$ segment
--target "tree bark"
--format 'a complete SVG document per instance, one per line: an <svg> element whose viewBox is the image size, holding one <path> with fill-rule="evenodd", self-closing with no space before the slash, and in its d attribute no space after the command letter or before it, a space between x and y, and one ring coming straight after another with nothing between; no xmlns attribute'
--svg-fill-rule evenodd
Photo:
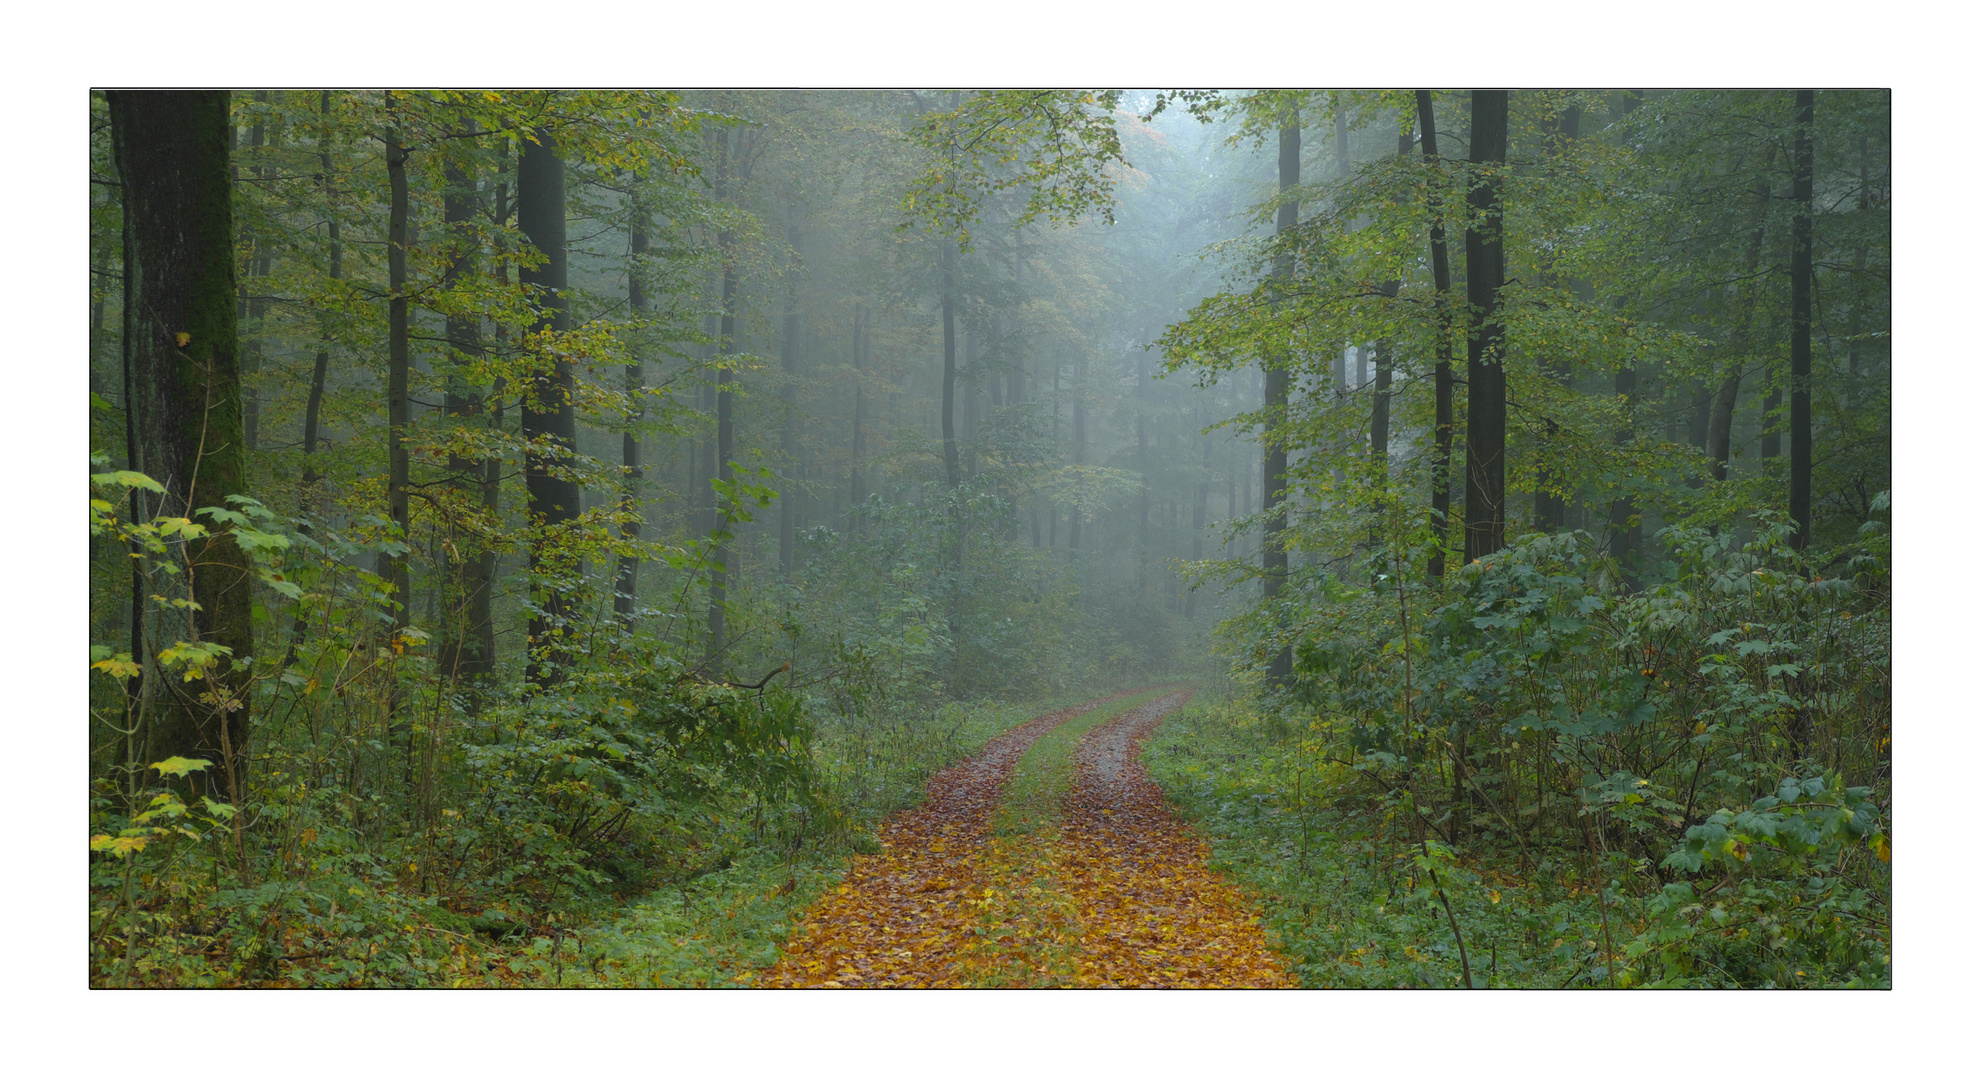
<svg viewBox="0 0 1980 1080"><path fill-rule="evenodd" d="M786 382L779 395L784 407L780 444L786 479L779 501L779 566L787 580L794 569L798 488L794 481L800 467L797 422L796 376L800 335L802 327L800 314L790 309L784 317L781 360Z"/></svg>
<svg viewBox="0 0 1980 1080"><path fill-rule="evenodd" d="M272 251L259 235L249 236L252 253L249 279L242 289L245 307L239 314L245 317L241 357L243 381L243 420L245 447L250 452L257 450L260 406L257 390L250 384L261 366L263 333L262 326L268 304L261 291L272 269ZM273 142L267 137L266 122L258 117L250 129L248 144L251 150L259 151ZM274 173L265 163L257 162L253 175L258 182L266 183ZM266 104L269 92L259 89L253 94L256 104Z"/></svg>
<svg viewBox="0 0 1980 1080"><path fill-rule="evenodd" d="M1290 402L1290 356L1280 356L1264 363L1266 444L1262 463L1264 483L1263 509L1266 515L1261 545L1262 601L1268 606L1275 604L1283 589L1289 572L1285 542L1288 457L1286 444ZM1275 233L1283 243L1298 222L1299 204L1285 195L1300 182L1301 124L1297 110L1288 116L1278 131L1278 188L1281 200L1276 212ZM1289 646L1279 649L1267 664L1267 678L1271 685L1282 688L1291 680L1292 653ZM1290 289L1294 266L1290 253L1281 253L1271 274L1280 289Z"/></svg>
<svg viewBox="0 0 1980 1080"><path fill-rule="evenodd" d="M132 466L163 485L165 492L133 498L136 520L185 515L245 493L245 455L238 353L232 193L228 147L231 124L227 91L111 91L106 94L115 159L123 187L124 301L123 347L133 439ZM189 598L197 608L155 606L144 622L140 695L154 710L140 745L144 762L176 755L214 762L198 783L213 794L237 801L250 725L246 662L253 654L250 565L228 529L215 530L186 549ZM180 640L212 643L232 650L209 689L223 694L232 709L198 701L201 685L161 671L156 653ZM140 588L133 610L143 611L150 597ZM168 588L161 573L150 582L158 591Z"/></svg>
<svg viewBox="0 0 1980 1080"><path fill-rule="evenodd" d="M1544 437L1536 459L1536 484L1534 514L1536 528L1548 532L1558 532L1566 528L1570 481L1559 460L1560 425L1550 416L1544 419ZM1555 158L1579 137L1580 105L1571 105L1547 121L1546 156ZM1572 389L1574 368L1571 358L1557 354L1541 358L1539 366L1545 374L1565 388ZM1563 284L1559 276L1549 270L1542 275L1543 285L1558 289Z"/></svg>
<svg viewBox="0 0 1980 1080"><path fill-rule="evenodd" d="M409 410L410 339L406 255L408 236L409 196L406 168L407 158L395 114L384 137L389 190L387 250L388 297L387 342L387 439L388 461L387 490L388 515L398 531L394 539L403 544L410 544L408 484L409 460L406 444ZM393 624L395 632L409 626L410 602L409 575L405 557L381 550L377 557L377 574L391 587Z"/></svg>
<svg viewBox="0 0 1980 1080"><path fill-rule="evenodd" d="M555 336L569 329L564 166L551 131L538 129L534 139L524 137L517 169L517 215L519 228L545 261L520 271L520 282L530 289L539 314L532 332L540 351L522 406L522 435L527 444L525 474L533 539L529 554L529 570L536 603L529 625L529 681L542 688L561 681L571 657L561 640L572 611L563 581L578 569L562 544L564 530L582 512L579 482L564 473L576 449L576 419L573 399L574 377L571 363L555 350Z"/></svg>
<svg viewBox="0 0 1980 1080"><path fill-rule="evenodd" d="M1642 528L1640 516L1632 498L1626 495L1611 500L1609 518L1610 550L1621 569L1625 585L1633 590L1639 585L1635 562L1641 543ZM1635 435L1633 414L1638 377L1634 367L1619 367L1614 376L1613 389L1625 409L1626 420L1613 436L1617 447L1627 446ZM1640 91L1625 91L1622 101L1622 115L1627 116L1642 104Z"/></svg>
<svg viewBox="0 0 1980 1080"><path fill-rule="evenodd" d="M717 420L713 472L725 485L733 482L732 463L734 445L733 374L727 359L736 352L736 308L739 283L735 259L733 230L723 229L716 236L723 263L718 353L724 360L718 373L715 397ZM710 658L718 657L726 646L726 597L732 575L729 563L733 553L726 538L715 545L709 593ZM714 193L718 202L727 198L731 173L730 134L726 130L718 133L717 176ZM715 514L715 533L726 537L733 525L726 508Z"/></svg>
<svg viewBox="0 0 1980 1080"><path fill-rule="evenodd" d="M1429 235L1437 316L1434 383L1435 401L1434 434L1430 502L1433 521L1439 530L1439 542L1428 560L1427 571L1430 578L1441 579L1445 571L1444 547L1449 529L1452 452L1454 440L1454 390L1450 333L1452 319L1450 265L1441 194L1433 194ZM1433 180L1442 183L1432 95L1425 89L1416 91L1423 160L1439 174Z"/></svg>
<svg viewBox="0 0 1980 1080"><path fill-rule="evenodd" d="M1813 188L1813 154L1812 131L1815 93L1812 89L1796 91L1793 175L1794 215L1792 219L1790 361L1790 412L1789 515L1795 527L1790 542L1796 551L1805 551L1811 539L1812 450L1811 343L1813 264L1812 210Z"/></svg>
<svg viewBox="0 0 1980 1080"><path fill-rule="evenodd" d="M943 353L941 427L947 483L952 490L960 487L960 463L955 427L955 399L957 367L954 280L954 246L945 240L941 252L942 287Z"/></svg>
<svg viewBox="0 0 1980 1080"><path fill-rule="evenodd" d="M854 313L852 355L854 374L854 400L852 417L850 499L856 515L866 501L864 365L867 329L863 305L856 304ZM853 525L856 532L864 533L864 518L858 518Z"/></svg>
<svg viewBox="0 0 1980 1080"><path fill-rule="evenodd" d="M1498 293L1504 282L1503 213L1499 204L1499 169L1505 163L1509 91L1477 90L1472 93L1471 165L1485 175L1472 177L1468 197L1473 219L1465 234L1467 301L1473 313L1467 336L1467 428L1466 433L1465 558L1468 563L1497 551L1505 546L1505 471L1506 377L1502 351L1503 328L1498 309Z"/></svg>
<svg viewBox="0 0 1980 1080"><path fill-rule="evenodd" d="M644 418L645 379L642 349L635 344L624 374L624 390L628 399L622 443L621 539L635 543L641 534L640 487L645 473L636 425ZM643 277L643 258L649 250L647 211L635 198L629 238L628 305L634 321L643 322L649 309ZM620 555L614 587L614 612L623 627L630 631L636 624L639 558L629 553ZM647 330L643 326L637 333L642 341Z"/></svg>
<svg viewBox="0 0 1980 1080"><path fill-rule="evenodd" d="M474 530L463 531L456 516L450 526L455 542L444 558L446 601L439 658L442 675L470 685L469 709L477 712L485 685L492 675L492 626L484 626L489 605L486 593L492 586L493 556ZM443 219L451 251L442 282L443 289L457 289L477 272L480 237L475 222L481 211L477 178L458 149L447 151L443 163ZM457 312L448 314L445 325L450 364L445 379L443 411L452 424L465 425L481 414L485 400L481 391L468 383L461 369L477 360L481 352L479 317ZM450 452L448 463L449 484L462 508L479 504L487 462ZM471 137L475 130L471 125L458 132Z"/></svg>
<svg viewBox="0 0 1980 1080"><path fill-rule="evenodd" d="M318 331L319 341L308 389L302 441L301 512L306 519L313 513L313 492L321 477L315 468L315 455L319 450L321 405L324 396L333 334L330 313L325 311L319 314ZM318 144L328 244L328 280L336 281L342 278L342 251L340 225L336 209L336 190L331 151L331 135L333 123L331 91L323 89L320 96L320 111L323 128Z"/></svg>

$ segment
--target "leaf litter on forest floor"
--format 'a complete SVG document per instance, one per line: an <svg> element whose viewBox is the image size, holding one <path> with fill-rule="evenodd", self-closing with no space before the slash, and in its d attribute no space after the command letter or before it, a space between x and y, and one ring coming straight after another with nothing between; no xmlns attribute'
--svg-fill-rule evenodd
<svg viewBox="0 0 1980 1080"><path fill-rule="evenodd" d="M991 741L979 754L936 775L929 783L927 801L881 825L881 853L857 857L844 883L811 907L781 957L755 981L766 987L948 987L980 985L980 964L969 957L981 947L981 900L997 895L981 852L989 832L991 816L1018 761L1038 738L1065 722L1130 694L1124 691L1104 699L1042 715Z"/></svg>
<svg viewBox="0 0 1980 1080"><path fill-rule="evenodd" d="M1136 758L1142 741L1191 695L1183 691L1121 703L1126 693L1034 719L986 747L983 753L931 780L928 802L883 826L883 853L858 859L844 884L813 907L779 961L756 982L765 987L1285 987L1295 985L1238 892L1205 865L1206 847L1169 810Z"/></svg>

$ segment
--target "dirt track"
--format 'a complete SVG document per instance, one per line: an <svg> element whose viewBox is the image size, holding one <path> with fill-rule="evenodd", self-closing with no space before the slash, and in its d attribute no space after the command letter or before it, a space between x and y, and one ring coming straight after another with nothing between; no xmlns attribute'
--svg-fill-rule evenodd
<svg viewBox="0 0 1980 1080"><path fill-rule="evenodd" d="M882 825L882 853L857 858L844 883L808 911L780 961L756 981L764 987L1157 986L1292 986L1240 896L1204 866L1204 846L1168 812L1161 793L1135 759L1142 741L1191 695L1182 690L1148 702L1090 732L1074 751L1074 780L1061 808L1062 826L1023 838L990 837L992 817L1019 759L1043 734L1126 693L1038 717L989 743L981 753L933 777L926 802Z"/></svg>

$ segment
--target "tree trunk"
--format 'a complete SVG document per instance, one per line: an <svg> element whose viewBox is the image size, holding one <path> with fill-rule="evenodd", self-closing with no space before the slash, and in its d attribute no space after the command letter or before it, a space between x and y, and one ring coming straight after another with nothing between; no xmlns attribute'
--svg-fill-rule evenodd
<svg viewBox="0 0 1980 1080"><path fill-rule="evenodd" d="M957 367L954 280L954 249L951 243L944 241L941 253L942 285L943 355L941 425L947 483L952 490L960 487L960 466L955 427L955 399Z"/></svg>
<svg viewBox="0 0 1980 1080"><path fill-rule="evenodd" d="M1192 514L1192 561L1202 561L1203 533L1207 525L1208 506L1212 465L1213 444L1210 436L1206 435L1202 438L1201 476L1195 487ZM1196 608L1197 588L1191 587L1184 596L1184 618L1193 620ZM1196 418L1199 429L1202 425L1201 407L1199 403Z"/></svg>
<svg viewBox="0 0 1980 1080"><path fill-rule="evenodd" d="M734 445L733 374L727 359L736 352L736 307L739 284L734 250L735 240L733 230L723 229L716 236L723 263L718 353L724 360L718 373L715 397L717 424L712 471L725 485L733 482L732 463ZM732 554L728 539L721 539L714 548L709 599L710 658L718 657L726 647L726 597L732 574L729 565ZM729 132L718 132L717 176L713 192L718 202L727 198L731 169ZM714 532L726 538L733 526L725 508L715 515Z"/></svg>
<svg viewBox="0 0 1980 1080"><path fill-rule="evenodd" d="M854 400L852 417L850 499L856 515L866 501L865 446L864 350L867 330L863 305L856 304L854 314L852 356L854 375ZM863 534L865 521L861 518L854 523L854 530Z"/></svg>
<svg viewBox="0 0 1980 1080"><path fill-rule="evenodd" d="M300 511L306 519L313 515L313 490L321 477L314 467L320 441L320 412L326 384L332 336L331 315L325 311L319 314L318 330L319 342L308 389L302 441L302 465ZM342 250L339 220L336 211L336 190L331 151L332 112L331 91L323 90L320 95L320 111L323 128L318 144L328 243L328 280L335 281L342 278Z"/></svg>
<svg viewBox="0 0 1980 1080"><path fill-rule="evenodd" d="M1503 326L1498 311L1498 293L1504 282L1504 255L1498 171L1506 159L1508 91L1478 90L1472 92L1471 164L1486 175L1472 178L1468 199L1474 220L1482 218L1482 225L1466 228L1465 241L1468 304L1474 315L1467 336L1467 429L1466 433L1465 558L1468 563L1497 551L1505 546L1505 470L1506 378L1501 349Z"/></svg>
<svg viewBox="0 0 1980 1080"><path fill-rule="evenodd" d="M261 366L263 347L263 324L268 302L262 294L272 267L272 251L259 235L249 237L253 254L250 264L250 276L243 288L245 309L237 313L245 317L241 356L243 382L243 425L246 450L257 450L260 406L258 392L251 383ZM248 146L257 151L273 143L267 136L265 120L257 118L250 130ZM255 179L264 184L272 178L273 172L266 164L258 162L254 170ZM269 92L260 89L253 94L257 104L266 104Z"/></svg>
<svg viewBox="0 0 1980 1080"><path fill-rule="evenodd" d="M114 157L123 184L124 304L123 348L134 467L161 483L165 493L134 498L137 521L161 515L190 516L202 506L227 506L227 497L245 492L245 459L235 301L234 232L229 154L229 94L225 91L107 92ZM150 728L139 737L142 762L178 755L214 762L198 784L211 793L238 802L250 716L244 661L253 654L250 566L228 530L216 527L208 538L187 547L189 597L196 608L155 606L143 623L141 700L151 703ZM232 659L219 662L217 682L206 687L160 670L156 653L184 639L230 648ZM206 690L221 693L233 708L216 708L197 697ZM141 593L172 588L159 573ZM133 610L144 611L150 596L136 595Z"/></svg>
<svg viewBox="0 0 1980 1080"><path fill-rule="evenodd" d="M390 193L387 245L388 302L387 351L388 371L387 400L387 439L388 461L387 490L388 515L396 528L398 543L410 544L409 509L409 458L406 446L409 409L410 338L406 256L409 198L406 165L408 156L395 117L385 135L385 159ZM377 555L377 574L390 585L394 632L408 627L411 601L408 569L404 557L386 550Z"/></svg>
<svg viewBox="0 0 1980 1080"><path fill-rule="evenodd" d="M1570 480L1559 459L1560 425L1550 416L1544 419L1543 441L1535 458L1536 474L1534 517L1535 527L1546 532L1561 532L1566 526ZM1546 154L1555 158L1579 137L1580 105L1570 105L1548 121ZM1563 387L1573 390L1573 361L1562 354L1544 356L1538 365L1545 374ZM1561 288L1561 278L1550 270L1542 274L1542 283L1551 288Z"/></svg>
<svg viewBox="0 0 1980 1080"><path fill-rule="evenodd" d="M785 384L779 395L784 408L780 445L786 478L779 502L779 566L787 580L794 569L798 488L793 481L799 470L799 445L797 423L796 375L801 319L796 310L789 310L784 317L781 358Z"/></svg>
<svg viewBox="0 0 1980 1080"><path fill-rule="evenodd" d="M546 348L538 357L522 407L522 435L527 444L525 471L533 538L529 554L531 588L537 602L529 625L529 681L542 688L561 681L572 655L561 641L572 609L562 581L579 570L561 543L566 528L581 512L581 491L577 480L555 474L569 467L576 448L576 419L573 399L574 375L570 361ZM542 264L521 270L519 281L530 290L539 312L533 335L558 334L569 329L564 166L551 131L539 129L533 139L524 137L517 169L517 214L519 229L544 258Z"/></svg>
<svg viewBox="0 0 1980 1080"><path fill-rule="evenodd" d="M1641 544L1642 521L1633 500L1627 494L1611 501L1609 518L1610 550L1620 567L1626 586L1633 589L1639 585L1635 564ZM1627 446L1633 438L1635 395L1638 384L1637 373L1633 367L1619 367L1614 376L1613 387L1626 412L1625 422L1614 435L1616 446ZM1625 117L1641 105L1640 91L1625 91L1622 101L1622 113Z"/></svg>
<svg viewBox="0 0 1980 1080"><path fill-rule="evenodd" d="M1798 551L1805 551L1811 539L1812 450L1811 341L1813 266L1812 211L1813 185L1813 157L1812 130L1815 92L1811 90L1796 91L1793 175L1794 215L1792 219L1790 362L1790 414L1789 515L1795 527L1790 543Z"/></svg>
<svg viewBox="0 0 1980 1080"><path fill-rule="evenodd" d="M621 539L636 543L641 533L640 486L645 473L636 426L644 416L645 379L642 350L635 345L624 374L624 389L628 399L622 443ZM649 306L643 280L644 258L649 248L646 210L635 199L629 239L628 305L635 322L644 322ZM639 558L629 553L620 555L614 587L614 612L623 627L630 631L636 624ZM642 341L648 330L641 328L638 332Z"/></svg>
<svg viewBox="0 0 1980 1080"><path fill-rule="evenodd" d="M1714 398L1706 448L1714 480L1723 482L1728 476L1735 408L1743 373L1737 361L1722 379ZM1766 216L1771 196L1771 186L1763 181L1755 188L1757 222L1749 237L1747 272L1749 279L1755 275L1764 248ZM1735 336L1736 356L1743 356L1748 345L1753 303L1750 298L1743 307L1741 322Z"/></svg>
<svg viewBox="0 0 1980 1080"><path fill-rule="evenodd" d="M1263 463L1265 521L1261 546L1262 601L1271 607L1280 595L1289 573L1285 542L1288 457L1286 444L1290 402L1289 357L1280 357L1264 364L1265 449ZM1278 189L1282 200L1276 211L1275 234L1283 240L1298 222L1299 205L1285 194L1299 183L1301 135L1300 118L1296 110L1287 117L1278 132ZM1279 649L1268 663L1267 678L1271 685L1282 688L1290 681L1293 664L1290 646ZM1276 262L1272 274L1280 289L1290 289L1294 267L1290 254L1282 254Z"/></svg>
<svg viewBox="0 0 1980 1080"><path fill-rule="evenodd" d="M1454 392L1450 335L1452 318L1449 252L1443 222L1442 195L1433 195L1429 236L1437 315L1434 388L1435 392L1434 446L1432 462L1430 503L1433 521L1439 530L1438 544L1428 560L1427 571L1431 578L1441 578L1445 571L1444 545L1449 531L1452 450L1454 441ZM1439 172L1436 182L1442 183L1432 96L1428 90L1416 91L1422 154L1426 163Z"/></svg>
<svg viewBox="0 0 1980 1080"><path fill-rule="evenodd" d="M477 623L475 613L487 611L486 591L492 586L492 553L488 552L478 529L461 530L457 516L450 523L454 549L444 555L446 601L438 666L443 677L463 682L473 689L468 698L470 711L478 711L485 684L492 675L492 656L484 652L483 629ZM477 271L480 238L475 223L481 211L477 180L464 153L449 149L444 160L443 217L451 253L442 283L443 289L456 290ZM479 316L454 312L445 318L449 360L442 409L453 425L472 423L484 409L484 396L462 373L482 354ZM487 462L450 452L448 463L449 484L462 507L478 504ZM459 133L472 136L476 130L470 125Z"/></svg>
<svg viewBox="0 0 1980 1080"><path fill-rule="evenodd" d="M1086 438L1086 412L1083 406L1083 395L1086 360L1083 353L1075 362L1073 397L1073 429L1074 463L1082 466L1085 462ZM1068 546L1069 560L1075 561L1080 548L1083 520L1083 507L1076 503L1068 509Z"/></svg>

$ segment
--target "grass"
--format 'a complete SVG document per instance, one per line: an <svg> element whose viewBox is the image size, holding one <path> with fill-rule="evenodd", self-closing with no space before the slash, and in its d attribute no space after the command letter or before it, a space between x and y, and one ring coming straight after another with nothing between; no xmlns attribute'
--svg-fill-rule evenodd
<svg viewBox="0 0 1980 1080"><path fill-rule="evenodd" d="M853 724L835 723L820 731L816 746L822 770L834 784L858 786L844 801L857 809L856 834L852 845L779 852L759 846L741 850L730 867L704 875L685 886L657 889L574 934L566 945L540 938L527 944L518 958L529 985L672 987L749 986L754 972L775 963L790 932L811 903L842 881L855 852L874 849L870 829L886 816L919 803L930 775L980 750L990 740L1043 713L1093 698L1016 702L949 703L917 725L876 725L863 731ZM1150 697L1152 693L1104 705L1059 730L1085 722L1082 731ZM1029 882L1003 892L995 908L1030 899L1038 892ZM1013 883L1035 859L1010 852L999 861L1010 864ZM1070 782L1070 740L1059 744L1064 786ZM1038 789L1027 805L1056 807L1056 797ZM1003 985L991 970L1011 965L993 961L986 970L983 985Z"/></svg>
<svg viewBox="0 0 1980 1080"><path fill-rule="evenodd" d="M1038 739L1018 761L1009 786L992 822L994 835L1034 834L1057 826L1061 800L1071 788L1073 772L1073 752L1081 738L1097 728L1170 691L1159 688L1110 702L1062 724Z"/></svg>
<svg viewBox="0 0 1980 1080"><path fill-rule="evenodd" d="M1266 927L1306 987L1458 987L1464 981L1457 941L1409 821L1385 807L1362 774L1333 761L1320 735L1261 715L1244 704L1203 695L1165 724L1146 745L1143 762L1181 815L1195 822L1211 843L1214 865L1257 898ZM1533 845L1525 865L1508 838L1481 831L1454 858L1439 854L1434 865L1467 949L1475 986L1497 988L1588 988L1614 985L1769 986L1889 986L1888 959L1864 958L1844 941L1849 910L1817 906L1788 890L1795 883L1746 878L1706 902L1659 914L1659 893L1614 859L1599 871L1610 883L1606 916L1594 885L1598 867L1561 840Z"/></svg>

